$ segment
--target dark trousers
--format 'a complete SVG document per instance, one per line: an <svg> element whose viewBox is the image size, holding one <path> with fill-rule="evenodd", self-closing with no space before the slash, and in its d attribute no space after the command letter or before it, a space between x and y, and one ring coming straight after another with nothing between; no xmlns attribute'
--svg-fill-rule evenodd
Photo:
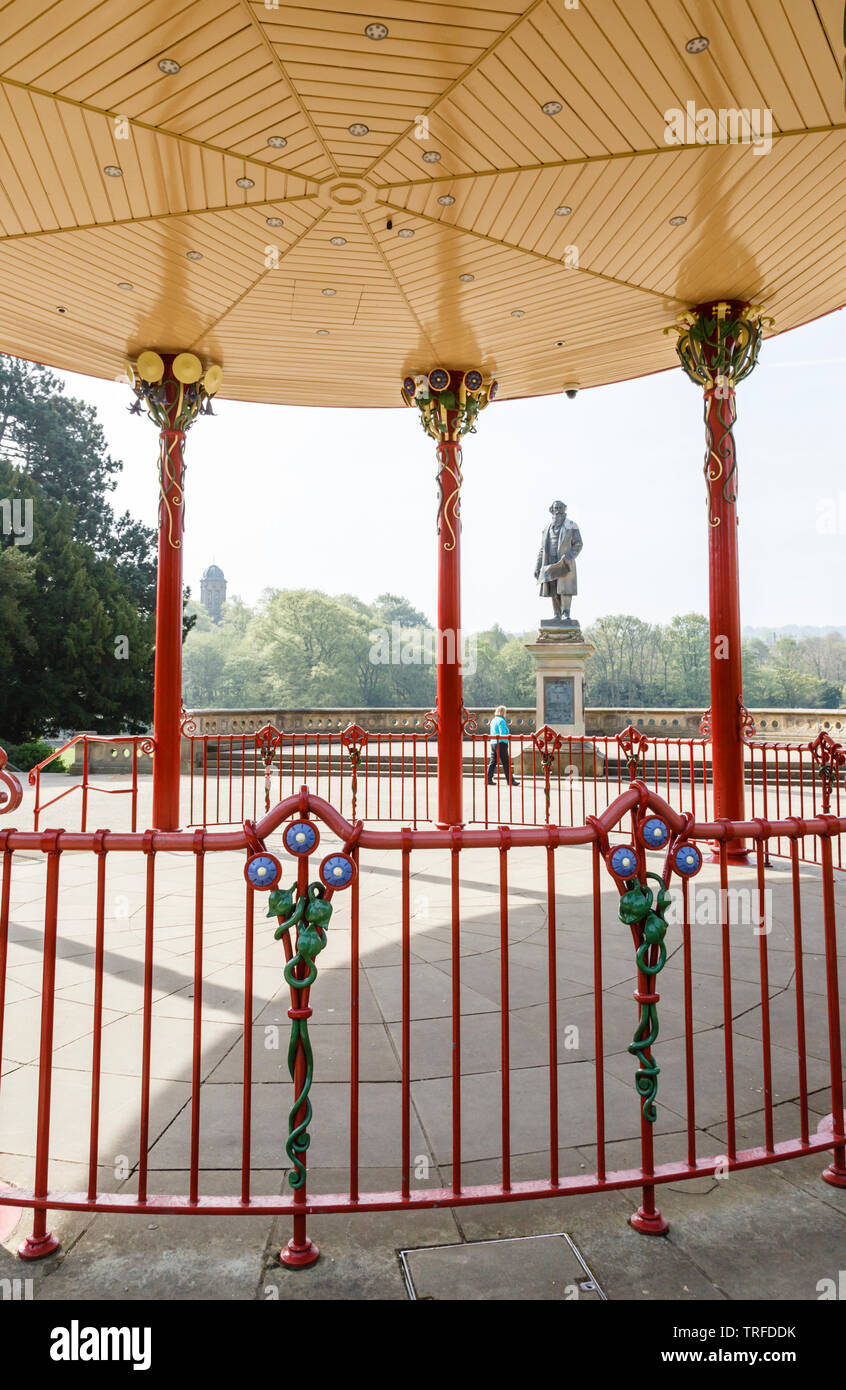
<svg viewBox="0 0 846 1390"><path fill-rule="evenodd" d="M489 763L487 769L487 781L492 783L496 770L498 759L507 781L511 781L510 759L508 741L500 740L492 744Z"/></svg>

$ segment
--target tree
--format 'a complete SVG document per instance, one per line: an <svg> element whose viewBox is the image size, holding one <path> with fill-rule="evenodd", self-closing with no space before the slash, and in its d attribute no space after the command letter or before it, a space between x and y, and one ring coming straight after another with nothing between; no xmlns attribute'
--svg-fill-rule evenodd
<svg viewBox="0 0 846 1390"><path fill-rule="evenodd" d="M0 691L0 731L12 741L72 729L88 729L110 733L145 730L151 717L155 587L155 532L125 515L116 518L108 500L121 466L107 454L101 427L92 408L63 395L59 379L42 367L0 356L0 495L31 509L32 533L28 544L15 545L15 535L0 535L0 572L4 625L9 633L2 663L6 676Z"/></svg>

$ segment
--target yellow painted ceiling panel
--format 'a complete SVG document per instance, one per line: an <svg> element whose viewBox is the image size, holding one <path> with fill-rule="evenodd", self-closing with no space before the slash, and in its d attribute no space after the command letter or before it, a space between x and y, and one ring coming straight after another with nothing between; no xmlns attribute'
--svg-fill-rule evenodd
<svg viewBox="0 0 846 1390"><path fill-rule="evenodd" d="M267 5L261 0L49 0L0 0L0 349L104 376L118 376L127 352L191 347L224 363L225 394L245 400L392 406L403 374L441 363L496 372L504 398L560 391L568 381L587 386L662 369L676 361L667 328L679 311L705 298L732 297L760 300L784 330L846 302L846 115L843 98L842 0L583 0L573 9L562 0L384 0L374 11L353 0ZM758 112L759 146L725 141L731 113ZM681 144L667 123L679 112Z"/></svg>

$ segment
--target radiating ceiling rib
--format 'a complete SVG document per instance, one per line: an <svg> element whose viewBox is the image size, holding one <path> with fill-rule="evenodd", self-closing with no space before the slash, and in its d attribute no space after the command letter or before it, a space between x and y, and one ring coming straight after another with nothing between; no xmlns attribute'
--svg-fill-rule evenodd
<svg viewBox="0 0 846 1390"><path fill-rule="evenodd" d="M372 229L365 216L360 213L360 220L381 259L397 290L433 353L433 358L438 358L438 353L427 330L416 313L383 250L374 234Z"/></svg>
<svg viewBox="0 0 846 1390"><path fill-rule="evenodd" d="M266 277L274 272L282 262L299 244L323 219L326 215L326 210L321 210L317 217L296 238L280 255L276 266L263 270L248 287L231 302L227 307L211 324L207 325L190 346L194 346L204 340Z"/></svg>
<svg viewBox="0 0 846 1390"><path fill-rule="evenodd" d="M423 114L430 116L442 102L447 99L450 95L498 46L546 0L532 0L526 9L512 21L510 25L497 36L484 52L477 57L464 71L453 79L443 92L438 94ZM364 177L368 176L381 161L388 158L404 138L413 133L415 122L411 122L404 130L363 172Z"/></svg>
<svg viewBox="0 0 846 1390"><path fill-rule="evenodd" d="M256 15L251 0L240 0L241 5L248 15L252 26L257 33L287 86L291 92L316 139L337 176L341 172L331 151L327 146L322 137L289 74L286 66L268 37Z"/></svg>
<svg viewBox="0 0 846 1390"><path fill-rule="evenodd" d="M137 117L128 117L122 112L108 109L46 90L30 84L18 81L4 74L0 74L0 85L14 88L112 121L126 120L130 126L229 158L260 167L265 172L270 169L293 178L302 178L307 182L314 182L301 174L282 165L240 154L234 154L230 148L214 144L165 127L160 127Z"/></svg>

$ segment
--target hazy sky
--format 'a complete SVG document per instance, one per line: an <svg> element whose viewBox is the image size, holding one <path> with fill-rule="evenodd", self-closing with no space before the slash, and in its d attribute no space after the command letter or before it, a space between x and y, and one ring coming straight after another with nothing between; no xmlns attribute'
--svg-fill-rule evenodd
<svg viewBox="0 0 846 1390"><path fill-rule="evenodd" d="M531 628L550 606L538 598L532 572L550 502L561 496L585 540L573 613L583 624L607 612L628 612L654 622L693 610L707 611L707 561L702 394L679 370L583 392L573 402L562 396L492 404L481 417L477 434L465 439L462 537L464 626L469 632L498 623L511 632ZM233 593L253 604L264 587L316 587L372 599L383 590L403 594L433 619L435 607L435 451L413 412L247 405L223 400L215 404L216 419L199 418L188 436L185 578L198 598L201 570L213 560L223 568ZM846 487L844 415L846 392L846 311L842 311L765 342L756 372L738 389L738 425L741 604L744 625L846 624ZM112 453L125 461L114 504L153 524L157 513L157 438L153 422L128 414L129 388L67 373L67 390L97 406Z"/></svg>

